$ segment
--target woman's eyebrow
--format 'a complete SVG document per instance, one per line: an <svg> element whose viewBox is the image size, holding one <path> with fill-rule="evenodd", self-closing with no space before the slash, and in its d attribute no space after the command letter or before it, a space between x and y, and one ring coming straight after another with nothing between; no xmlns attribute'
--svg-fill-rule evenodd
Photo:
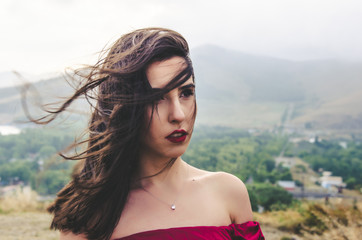
<svg viewBox="0 0 362 240"><path fill-rule="evenodd" d="M189 84L179 87L180 91L181 90L189 88L195 88L195 84L191 83L192 84ZM154 91L159 91L163 89L161 88L151 88L153 92Z"/></svg>
<svg viewBox="0 0 362 240"><path fill-rule="evenodd" d="M180 87L179 89L181 90L189 88L195 88L195 86L192 82L191 84L188 84Z"/></svg>

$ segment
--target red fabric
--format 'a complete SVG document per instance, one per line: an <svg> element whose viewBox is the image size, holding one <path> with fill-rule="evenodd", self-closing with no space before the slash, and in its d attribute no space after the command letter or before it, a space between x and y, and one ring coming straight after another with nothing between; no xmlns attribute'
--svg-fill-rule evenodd
<svg viewBox="0 0 362 240"><path fill-rule="evenodd" d="M128 236L114 240L139 240L143 239L156 240L162 239L169 240L185 240L183 239L194 240L212 239L221 240L225 239L232 240L265 240L265 239L261 230L258 222L251 221L241 224L232 224L228 226L206 226L184 227L152 230L138 233Z"/></svg>

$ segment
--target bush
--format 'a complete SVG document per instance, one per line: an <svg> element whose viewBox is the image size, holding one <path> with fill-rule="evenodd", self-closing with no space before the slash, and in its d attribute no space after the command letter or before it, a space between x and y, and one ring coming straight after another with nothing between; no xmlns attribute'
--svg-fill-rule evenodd
<svg viewBox="0 0 362 240"><path fill-rule="evenodd" d="M294 238L284 236L279 240L293 240Z"/></svg>
<svg viewBox="0 0 362 240"><path fill-rule="evenodd" d="M269 211L273 209L285 209L289 206L291 205L292 201L293 200L292 195L282 188L278 186L274 186L270 184L255 184L251 186L247 186L250 194L256 195L250 198L254 212L255 206L261 205L266 211Z"/></svg>
<svg viewBox="0 0 362 240"><path fill-rule="evenodd" d="M70 180L70 176L69 172L58 170L50 170L41 173L36 176L33 182L33 186L36 191L40 194L45 195L52 194L50 195L55 194L65 186L69 181Z"/></svg>
<svg viewBox="0 0 362 240"><path fill-rule="evenodd" d="M257 197L254 192L253 189L249 189L248 187L249 200L250 199L252 210L253 211L255 212L258 211L258 204Z"/></svg>

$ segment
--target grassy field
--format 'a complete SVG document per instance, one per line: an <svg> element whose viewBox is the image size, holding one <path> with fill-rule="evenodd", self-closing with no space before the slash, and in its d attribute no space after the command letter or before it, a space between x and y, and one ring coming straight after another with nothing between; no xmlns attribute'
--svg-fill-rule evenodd
<svg viewBox="0 0 362 240"><path fill-rule="evenodd" d="M254 213L254 219L260 223L262 230L267 240L320 240L324 239L337 240L357 240L362 234L362 202L344 199L331 199L327 206L323 201L317 202L304 202L284 211L274 211L263 213ZM23 191L10 197L0 198L0 240L54 240L59 238L59 233L49 229L52 216L45 211L45 208L48 203L40 203L36 201L36 194L32 192Z"/></svg>
<svg viewBox="0 0 362 240"><path fill-rule="evenodd" d="M37 201L38 197L37 193L31 190L30 187L20 187L15 189L5 196L0 197L0 240L48 240L59 239L59 233L55 231L50 231L49 227L51 220L51 216L45 212L46 206L50 203Z"/></svg>
<svg viewBox="0 0 362 240"><path fill-rule="evenodd" d="M0 214L0 232L1 240L54 240L59 238L59 233L56 231L50 230L49 227L51 219L51 216L45 212L16 212L18 213ZM262 229L264 234L268 240L280 240L284 236L291 236L294 234L289 234L277 229L277 228L267 225L262 227Z"/></svg>
<svg viewBox="0 0 362 240"><path fill-rule="evenodd" d="M333 240L358 240L362 234L362 202L356 202L350 199L331 199L327 205L322 201L308 202L303 202L293 208L282 211L273 211L260 214L256 213L254 215L255 219L268 231L280 230L279 234L280 239L286 240L290 239L307 240L320 240L324 239ZM270 239L268 237L269 232L266 232L266 239Z"/></svg>
<svg viewBox="0 0 362 240"><path fill-rule="evenodd" d="M50 220L51 222L51 216L44 212L13 212L15 213L0 214L0 232L1 240L52 240L59 239L59 232L49 230Z"/></svg>
<svg viewBox="0 0 362 240"><path fill-rule="evenodd" d="M321 211L314 209L310 212L316 215L316 219L311 215L305 216L296 210L279 211L260 214L254 214L256 219L261 223L262 230L267 240L289 240L293 239L298 240L320 240L324 239L335 240L357 240L362 234L361 211L358 216L351 216L355 219L351 219L350 213L344 214L345 209L337 207L333 210L323 207L321 208L326 210L326 214L315 214L315 211ZM0 214L0 232L1 240L54 240L59 238L59 233L48 228L51 220L51 216L45 212L14 212L6 214ZM298 233L295 231L301 231Z"/></svg>

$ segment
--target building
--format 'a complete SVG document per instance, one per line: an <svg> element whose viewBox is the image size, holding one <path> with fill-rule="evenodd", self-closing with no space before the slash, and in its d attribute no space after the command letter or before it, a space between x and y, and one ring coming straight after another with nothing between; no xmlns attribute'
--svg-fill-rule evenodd
<svg viewBox="0 0 362 240"><path fill-rule="evenodd" d="M332 187L341 188L346 187L346 185L343 181L342 177L338 176L332 176L332 172L328 171L323 171L322 175L323 176L319 178L319 181L322 187L327 189L331 189Z"/></svg>
<svg viewBox="0 0 362 240"><path fill-rule="evenodd" d="M281 187L287 191L294 191L296 187L296 185L294 181L285 181L279 180L281 181L277 181L277 185Z"/></svg>

